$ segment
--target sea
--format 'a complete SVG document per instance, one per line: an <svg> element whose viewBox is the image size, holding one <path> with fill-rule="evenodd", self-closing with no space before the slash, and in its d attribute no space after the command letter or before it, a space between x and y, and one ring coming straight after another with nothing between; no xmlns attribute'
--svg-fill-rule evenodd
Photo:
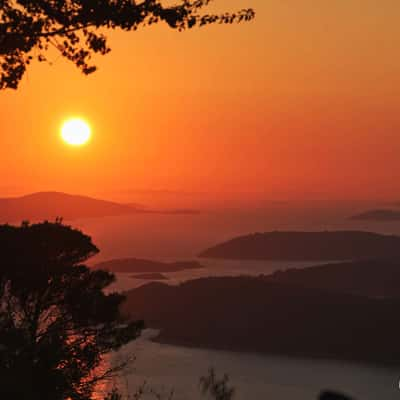
<svg viewBox="0 0 400 400"><path fill-rule="evenodd" d="M317 399L321 390L333 390L344 393L357 400L389 400L400 399L400 368L386 368L332 360L292 358L184 347L157 343L153 339L158 333L147 329L142 337L110 356L108 362L112 363L132 357L133 361L121 376L96 389L96 399L102 398L103 394L116 385L132 399L141 387L145 393L142 398L188 400L203 398L200 389L199 380L212 367L219 376L227 374L231 385L235 388L235 399L308 400ZM317 264L313 262L293 263L295 262L243 261L198 259L197 255L207 247L232 237L252 232L260 232L272 230L310 230L355 229L394 234L400 234L400 222L377 223L348 221L344 212L339 220L337 211L327 215L312 211L289 217L286 213L268 212L257 213L231 212L224 213L209 213L190 215L173 215L149 214L81 220L71 223L90 235L101 250L91 263L115 258L134 257L165 261L198 260L205 268L164 274L168 277L167 283L175 285L187 280L209 276L261 275L293 267L307 267ZM130 274L117 274L117 280L111 290L124 291L146 284L146 280L132 278Z"/></svg>

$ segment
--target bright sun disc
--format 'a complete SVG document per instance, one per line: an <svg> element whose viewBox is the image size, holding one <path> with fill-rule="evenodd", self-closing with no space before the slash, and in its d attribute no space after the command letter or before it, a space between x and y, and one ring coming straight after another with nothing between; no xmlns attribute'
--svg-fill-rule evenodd
<svg viewBox="0 0 400 400"><path fill-rule="evenodd" d="M68 120L64 122L61 128L61 136L63 140L67 143L71 145L78 146L82 145L88 142L90 138L91 134L91 129L88 123L81 119L77 118L73 118Z"/></svg>

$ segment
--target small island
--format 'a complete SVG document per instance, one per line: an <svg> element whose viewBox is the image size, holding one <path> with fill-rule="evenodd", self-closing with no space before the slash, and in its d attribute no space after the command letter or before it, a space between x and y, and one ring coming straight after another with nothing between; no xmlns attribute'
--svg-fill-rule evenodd
<svg viewBox="0 0 400 400"><path fill-rule="evenodd" d="M114 259L98 263L93 266L93 268L107 270L111 272L126 273L161 273L176 272L186 270L204 268L201 264L196 261L188 261L166 262L135 258L125 258L123 259Z"/></svg>
<svg viewBox="0 0 400 400"><path fill-rule="evenodd" d="M395 221L400 221L400 210L380 209L376 210L372 210L361 213L350 217L351 220L368 221L386 222Z"/></svg>
<svg viewBox="0 0 400 400"><path fill-rule="evenodd" d="M164 275L160 273L145 273L141 274L137 274L129 276L133 279L148 280L160 281L163 280L168 280L169 278Z"/></svg>
<svg viewBox="0 0 400 400"><path fill-rule="evenodd" d="M365 259L385 257L395 257L400 256L400 236L384 235L370 232L358 231L287 232L276 232L256 233L238 237L205 250L199 256L205 258L251 260L311 261L323 261L344 260Z"/></svg>

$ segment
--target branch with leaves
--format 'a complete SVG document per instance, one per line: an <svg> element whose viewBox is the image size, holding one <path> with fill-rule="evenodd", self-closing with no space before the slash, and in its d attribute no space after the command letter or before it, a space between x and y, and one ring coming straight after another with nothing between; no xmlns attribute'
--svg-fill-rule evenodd
<svg viewBox="0 0 400 400"><path fill-rule="evenodd" d="M214 0L182 0L176 6L164 6L160 0L144 0L140 2L133 0L70 0L66 1L54 0L0 0L0 89L10 88L16 89L32 59L46 62L46 53L51 45L64 57L71 61L85 74L91 74L97 69L90 61L94 53L105 55L110 51L106 37L99 29L120 29L126 31L133 31L141 27L163 22L172 28L180 31L216 23L227 24L251 20L256 15L252 9L244 9L234 13L210 14L200 12Z"/></svg>

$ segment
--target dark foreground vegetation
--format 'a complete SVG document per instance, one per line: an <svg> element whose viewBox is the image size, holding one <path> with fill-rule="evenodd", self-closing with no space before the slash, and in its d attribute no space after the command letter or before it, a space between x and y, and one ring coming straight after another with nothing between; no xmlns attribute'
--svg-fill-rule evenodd
<svg viewBox="0 0 400 400"><path fill-rule="evenodd" d="M325 260L329 261L338 260L368 259L373 258L400 256L400 237L360 231L325 231L323 232L275 232L257 233L238 237L210 248L201 253L199 257L230 259L279 260L305 261L318 260Z"/></svg>
<svg viewBox="0 0 400 400"><path fill-rule="evenodd" d="M123 312L136 319L144 319L148 326L161 329L158 341L180 345L303 357L318 357L366 362L378 364L399 364L400 354L398 343L400 332L400 321L398 314L400 299L376 299L301 287L296 285L270 282L263 278L241 277L220 277L199 279L183 283L178 286L171 286L161 283L151 283L126 293L127 299L123 306Z"/></svg>
<svg viewBox="0 0 400 400"><path fill-rule="evenodd" d="M138 337L143 327L143 322L125 322L118 311L124 296L117 294L105 294L103 290L114 281L114 276L106 271L91 270L82 263L98 252L90 237L61 223L44 223L34 225L24 224L20 227L0 226L0 246L2 255L0 273L0 398L14 400L90 400L95 385L117 372L124 366L124 361L114 367L100 368L103 356Z"/></svg>

